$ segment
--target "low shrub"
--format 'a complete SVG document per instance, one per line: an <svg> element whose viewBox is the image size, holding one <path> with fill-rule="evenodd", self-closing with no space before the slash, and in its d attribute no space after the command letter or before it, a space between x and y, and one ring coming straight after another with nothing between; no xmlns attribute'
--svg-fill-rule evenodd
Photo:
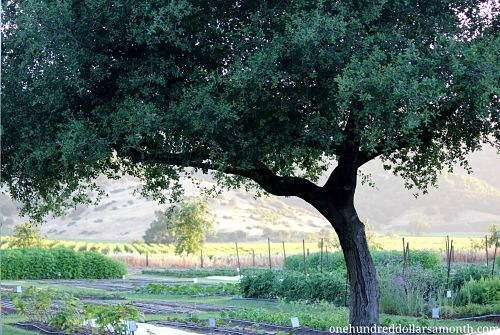
<svg viewBox="0 0 500 335"><path fill-rule="evenodd" d="M24 249L14 249L4 251L2 255L1 270L2 279L12 280L23 279L106 279L121 278L126 272L126 268L122 263L95 252L79 252L65 248L56 248L52 249L44 248L28 248Z"/></svg>
<svg viewBox="0 0 500 335"><path fill-rule="evenodd" d="M243 296L249 298L281 298L290 301L304 300L315 301L325 301L340 305L344 303L345 293L345 274L334 272L319 274L321 273L314 273L307 276L301 273L286 271L264 271L266 272L248 273L242 278L241 285L241 291Z"/></svg>
<svg viewBox="0 0 500 335"><path fill-rule="evenodd" d="M455 298L455 302L457 305L476 304L496 304L500 303L500 277L494 277L492 278L481 278L480 280L476 280L472 279L466 282L460 289L458 293Z"/></svg>

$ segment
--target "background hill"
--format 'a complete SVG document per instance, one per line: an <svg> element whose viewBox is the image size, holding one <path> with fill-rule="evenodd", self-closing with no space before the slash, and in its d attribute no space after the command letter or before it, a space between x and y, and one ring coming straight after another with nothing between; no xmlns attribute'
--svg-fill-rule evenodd
<svg viewBox="0 0 500 335"><path fill-rule="evenodd" d="M438 188L416 198L411 191L405 190L401 179L383 170L380 162L374 160L363 169L370 174L376 188L363 185L359 187L356 197L358 212L361 218L368 221L379 233L479 235L484 234L492 223L500 223L500 156L491 148L472 156L470 160L474 173L468 176L463 170L441 176ZM259 240L270 236L286 240L298 240L308 233L318 233L323 229L330 229L328 224L311 206L297 198L264 197L255 199L252 194L234 189L208 201L216 223L216 231L218 240ZM87 208L80 206L70 212L64 217L49 219L41 230L48 238L62 239L115 240L139 240L154 217L156 211L162 209L157 203L134 195L133 191L142 185L138 180L128 177L118 181L103 179L98 181L110 195L97 206ZM2 234L8 233L15 223L27 221L18 215L17 204L4 194L0 194L0 217L4 222ZM187 196L195 196L200 192L186 180L185 185ZM213 183L208 176L198 176L203 186L209 186Z"/></svg>

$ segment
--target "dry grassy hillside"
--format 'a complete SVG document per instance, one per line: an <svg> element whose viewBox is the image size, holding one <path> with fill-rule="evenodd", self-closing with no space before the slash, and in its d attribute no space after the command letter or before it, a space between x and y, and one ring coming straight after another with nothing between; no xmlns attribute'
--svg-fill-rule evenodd
<svg viewBox="0 0 500 335"><path fill-rule="evenodd" d="M368 219L377 231L420 234L481 234L493 223L500 223L500 156L490 150L472 156L471 163L476 173L469 175L463 172L445 175L440 178L438 189L432 189L428 194L415 198L411 192L404 189L402 181L382 169L380 162L371 162L365 169L371 176L377 187L360 186L357 195L358 213L364 219ZM162 208L157 203L134 195L134 190L142 185L138 180L128 177L118 181L103 179L99 181L109 195L96 207L77 207L64 217L50 219L43 227L43 232L48 238L103 240L139 240L154 217L154 213ZM236 235L240 241L246 236L254 239L276 233L283 238L295 239L304 233L318 233L321 229L328 228L328 223L310 206L299 199L270 197L256 198L251 194L235 189L209 201L209 206L217 223L216 228L219 237L229 239ZM7 195L0 195L0 216L4 223L4 231L8 232L14 224L25 220L18 216L16 205ZM199 190L186 181L186 196L198 196ZM205 176L200 178L202 186L213 186L209 177Z"/></svg>

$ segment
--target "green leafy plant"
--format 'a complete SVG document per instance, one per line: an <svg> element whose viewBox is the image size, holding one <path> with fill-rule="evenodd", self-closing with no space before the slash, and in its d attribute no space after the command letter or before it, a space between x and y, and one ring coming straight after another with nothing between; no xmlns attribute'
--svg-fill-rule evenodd
<svg viewBox="0 0 500 335"><path fill-rule="evenodd" d="M137 307L121 304L119 305L108 305L104 306L94 305L84 305L83 309L86 320L94 320L95 325L92 329L93 334L103 335L104 334L108 335L126 334L128 328L125 321L134 321L138 322L143 320L143 315Z"/></svg>
<svg viewBox="0 0 500 335"><path fill-rule="evenodd" d="M73 295L63 294L58 302L58 308L56 312L52 315L48 323L51 326L57 329L72 333L76 333L83 327L84 319L81 307L80 301L72 296Z"/></svg>
<svg viewBox="0 0 500 335"><path fill-rule="evenodd" d="M157 283L148 283L145 287L137 289L140 292L151 294L170 294L179 295L202 296L229 295L235 295L239 294L240 290L240 285L231 283L221 283L214 285L203 285L197 284L187 285L178 284L172 285Z"/></svg>
<svg viewBox="0 0 500 335"><path fill-rule="evenodd" d="M143 270L142 272L143 274L159 276L171 277L186 278L195 278L213 276L237 276L238 272L234 269L166 269L162 270Z"/></svg>
<svg viewBox="0 0 500 335"><path fill-rule="evenodd" d="M52 309L51 308L52 301L59 296L56 290L50 289L39 289L33 286L27 288L25 291L15 296L12 301L15 308L20 314L28 318L28 320L35 322L48 323L50 322Z"/></svg>
<svg viewBox="0 0 500 335"><path fill-rule="evenodd" d="M241 279L241 292L244 297L253 298L281 298L290 301L304 300L315 301L325 301L334 303L340 305L344 303L346 289L345 280L345 274L335 272L322 274L318 273L314 273L308 276L298 272L288 271L273 271L267 270L254 273L248 273ZM347 292L347 299L349 296L349 292Z"/></svg>
<svg viewBox="0 0 500 335"><path fill-rule="evenodd" d="M500 277L494 277L492 278L482 278L478 280L471 279L462 286L460 290L456 296L455 301L458 305L473 304L496 304L500 303Z"/></svg>

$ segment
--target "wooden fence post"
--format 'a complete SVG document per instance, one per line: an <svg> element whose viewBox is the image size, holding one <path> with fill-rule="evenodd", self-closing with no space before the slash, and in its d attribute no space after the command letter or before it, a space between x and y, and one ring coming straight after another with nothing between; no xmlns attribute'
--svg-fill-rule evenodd
<svg viewBox="0 0 500 335"><path fill-rule="evenodd" d="M148 252L146 252L146 267L150 266L149 265L149 261Z"/></svg>
<svg viewBox="0 0 500 335"><path fill-rule="evenodd" d="M328 245L326 245L325 248L325 255L327 267L327 272L330 272L330 265L328 253Z"/></svg>
<svg viewBox="0 0 500 335"><path fill-rule="evenodd" d="M304 267L304 274L307 275L307 264L306 255L305 244L305 240L303 240L303 251Z"/></svg>
<svg viewBox="0 0 500 335"><path fill-rule="evenodd" d="M201 253L200 258L201 264L201 268L205 267L204 266L203 250L203 249L200 250Z"/></svg>
<svg viewBox="0 0 500 335"><path fill-rule="evenodd" d="M405 240L403 236L402 240L403 244L403 273L405 272L406 268L407 258L405 244Z"/></svg>
<svg viewBox="0 0 500 335"><path fill-rule="evenodd" d="M446 286L446 290L448 290L449 286L449 281L451 270L451 256L453 252L454 248L453 244L453 240L452 239L450 245L449 249L449 253L447 256L447 273Z"/></svg>
<svg viewBox="0 0 500 335"><path fill-rule="evenodd" d="M488 247L488 237L486 234L485 239L485 245L486 259L486 263L487 267L489 266L489 262Z"/></svg>
<svg viewBox="0 0 500 335"><path fill-rule="evenodd" d="M241 268L239 254L238 246L237 242L235 242L237 257L237 263L240 276L241 278Z"/></svg>
<svg viewBox="0 0 500 335"><path fill-rule="evenodd" d="M320 273L323 273L323 239L322 237L320 244Z"/></svg>
<svg viewBox="0 0 500 335"><path fill-rule="evenodd" d="M252 255L253 265L254 269L256 267L255 258L255 251L256 250L252 249Z"/></svg>
<svg viewBox="0 0 500 335"><path fill-rule="evenodd" d="M269 269L272 269L271 256L270 240L268 237L268 249L269 265Z"/></svg>
<svg viewBox="0 0 500 335"><path fill-rule="evenodd" d="M410 255L409 242L407 242L406 249L406 253L407 265L410 266L411 264Z"/></svg>
<svg viewBox="0 0 500 335"><path fill-rule="evenodd" d="M498 244L499 244L497 240L495 244L494 255L492 261L492 269L491 276L493 277L494 275L496 259Z"/></svg>
<svg viewBox="0 0 500 335"><path fill-rule="evenodd" d="M283 269L286 269L286 256L285 243L284 241L282 242L283 248L283 258L284 256L283 265Z"/></svg>

